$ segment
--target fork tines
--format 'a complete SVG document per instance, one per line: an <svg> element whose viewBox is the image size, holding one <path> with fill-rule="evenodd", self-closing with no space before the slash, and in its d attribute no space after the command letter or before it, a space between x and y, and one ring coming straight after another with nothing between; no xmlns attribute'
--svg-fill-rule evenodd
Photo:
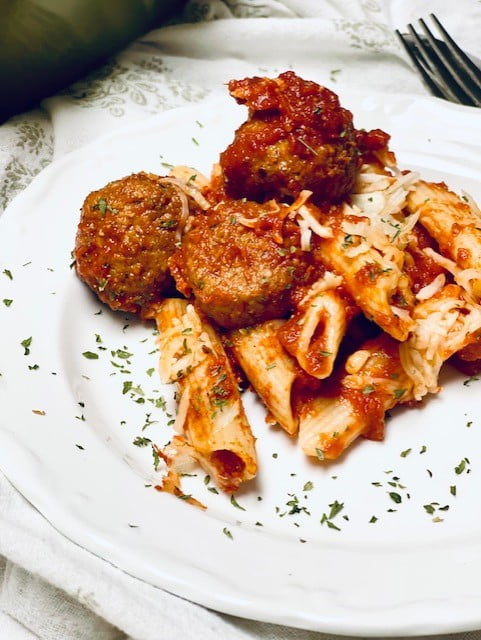
<svg viewBox="0 0 481 640"><path fill-rule="evenodd" d="M418 20L424 33L419 35L412 25L408 25L409 34L403 34L396 30L396 34L431 92L437 96L455 102L472 106L481 106L481 70L455 42L434 14L430 14L432 19L443 39L436 38L423 20Z"/></svg>

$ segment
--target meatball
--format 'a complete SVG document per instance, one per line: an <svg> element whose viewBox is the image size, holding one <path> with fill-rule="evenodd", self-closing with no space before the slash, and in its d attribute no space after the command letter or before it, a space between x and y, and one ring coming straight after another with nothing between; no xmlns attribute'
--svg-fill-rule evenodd
<svg viewBox="0 0 481 640"><path fill-rule="evenodd" d="M286 221L282 238L274 240L273 228L276 218L271 202L264 205L247 201L226 201L218 204L207 212L191 218L191 226L183 236L182 247L170 262L178 289L186 295L193 294L200 309L222 327L227 328L245 327L266 320L285 316L291 308L291 294L295 286L303 284L313 277L314 266L310 264L311 254L300 250L299 227L292 222Z"/></svg>
<svg viewBox="0 0 481 640"><path fill-rule="evenodd" d="M359 163L359 150L351 113L340 106L338 96L331 91L313 82L301 79L292 71L281 73L277 79L256 77L230 81L228 85L230 93L238 103L248 105L249 117L237 130L233 141L220 156L220 163L226 184L227 193L233 198L246 198L260 202L273 198L285 201L293 201L303 189L313 191L312 201L317 204L336 202L342 199L352 188Z"/></svg>
<svg viewBox="0 0 481 640"><path fill-rule="evenodd" d="M109 183L101 189L90 193L84 201L77 231L74 253L77 275L92 288L101 300L115 310L137 313L148 310L149 305L158 300L174 283L168 269L168 259L175 252L187 211L187 198L172 179L141 172Z"/></svg>

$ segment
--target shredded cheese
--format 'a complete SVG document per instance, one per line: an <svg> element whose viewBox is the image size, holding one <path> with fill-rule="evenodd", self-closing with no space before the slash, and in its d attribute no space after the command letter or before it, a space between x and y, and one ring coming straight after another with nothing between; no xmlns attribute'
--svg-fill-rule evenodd
<svg viewBox="0 0 481 640"><path fill-rule="evenodd" d="M256 228L257 225L259 221L259 218L248 218L244 216L237 216L236 218L237 222L238 222L244 226L250 228Z"/></svg>
<svg viewBox="0 0 481 640"><path fill-rule="evenodd" d="M477 301L478 298L473 287L481 282L481 269L472 268L464 269L460 268L455 262L428 247L423 250L426 255L453 275L455 282L465 290L471 301Z"/></svg>
<svg viewBox="0 0 481 640"><path fill-rule="evenodd" d="M197 202L198 205L204 210L209 209L211 205L207 200L202 194L197 186L194 182L190 180L184 181L176 177L171 176L166 178L161 178L161 182L169 183L179 188L183 192L188 195Z"/></svg>
<svg viewBox="0 0 481 640"><path fill-rule="evenodd" d="M409 311L405 309L403 309L394 305L390 305L393 315L401 319L406 320L410 320L411 317Z"/></svg>
<svg viewBox="0 0 481 640"><path fill-rule="evenodd" d="M351 196L351 205L344 204L344 215L349 216L350 220L343 223L342 229L348 234L361 237L371 247L384 251L391 245L389 251L398 261L402 258L394 254L393 247L403 250L409 235L418 220L418 213L405 218L403 211L408 193L413 189L419 179L418 173L412 172L395 176L374 173L370 172L368 164L364 166L359 175L355 191ZM356 246L348 249L356 255L359 251ZM352 222L353 218L360 218L360 223Z"/></svg>
<svg viewBox="0 0 481 640"><path fill-rule="evenodd" d="M329 238L333 236L332 229L326 226L320 224L310 211L308 207L303 204L296 210L296 214L299 216L296 220L301 230L301 249L305 251L309 251L311 247L310 243L312 232L322 238Z"/></svg>
<svg viewBox="0 0 481 640"><path fill-rule="evenodd" d="M406 374L413 382L413 398L419 400L428 393L435 393L439 390L438 379L440 368L445 360L469 343L473 334L481 328L481 308L464 299L462 288L455 285L447 285L433 297L417 306L414 313L414 328L408 340L399 346L399 352L401 364Z"/></svg>
<svg viewBox="0 0 481 640"><path fill-rule="evenodd" d="M300 228L300 246L302 251L310 251L311 245L312 230L308 226L307 222L303 219L298 220L298 224Z"/></svg>
<svg viewBox="0 0 481 640"><path fill-rule="evenodd" d="M444 286L446 282L446 278L444 274L438 274L432 281L431 283L427 285L420 289L416 295L416 299L420 301L426 300L432 297L441 290Z"/></svg>
<svg viewBox="0 0 481 640"><path fill-rule="evenodd" d="M290 205L281 205L273 206L271 200L271 206L272 210L278 217L281 225L286 217L288 217L296 222L300 229L300 246L303 251L311 251L311 244L312 232L323 238L329 238L333 236L332 230L327 226L321 224L316 218L306 204L313 192L306 190L302 190L295 202ZM238 222L249 228L255 228L259 222L259 218L247 218L243 216L238 216ZM274 240L280 244L283 240L281 226L278 227L273 234Z"/></svg>

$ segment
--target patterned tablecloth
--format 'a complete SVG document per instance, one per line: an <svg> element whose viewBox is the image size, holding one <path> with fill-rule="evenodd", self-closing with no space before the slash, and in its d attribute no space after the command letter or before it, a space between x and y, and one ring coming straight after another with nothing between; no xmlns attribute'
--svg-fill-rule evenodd
<svg viewBox="0 0 481 640"><path fill-rule="evenodd" d="M457 0L455 4L441 0L191 0L176 22L146 34L100 68L61 93L44 100L39 109L17 115L0 127L0 211L29 184L35 175L57 158L129 123L225 91L224 83L234 77L275 74L291 68L308 79L313 77L341 94L344 89L425 95L425 89L407 61L395 37L393 29L434 11L465 48L481 58L481 2L473 0ZM13 640L39 637L51 640L110 640L130 637L136 640L208 639L323 640L322 634L240 619L209 611L136 580L67 541L0 474L0 637ZM479 631L452 637L481 638Z"/></svg>

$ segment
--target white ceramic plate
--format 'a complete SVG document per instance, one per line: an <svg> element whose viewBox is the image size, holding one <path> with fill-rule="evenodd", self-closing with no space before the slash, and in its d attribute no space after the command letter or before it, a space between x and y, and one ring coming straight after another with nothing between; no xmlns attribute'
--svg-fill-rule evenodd
<svg viewBox="0 0 481 640"><path fill-rule="evenodd" d="M43 172L7 211L0 223L0 466L17 488L67 537L135 576L211 608L242 616L318 630L355 635L406 635L472 629L481 627L481 455L480 382L446 369L443 378L444 391L418 408L392 412L383 443L359 441L340 462L324 466L305 459L285 434L265 425L263 411L254 397L246 394L246 405L258 442L260 469L258 478L236 496L239 507L227 497L210 491L202 473L185 479L184 489L209 507L205 512L147 486L158 482L150 447L133 446L135 437L145 437L162 444L170 438L169 421L174 408L171 388L161 388L151 369L157 365L152 327L101 306L69 267L80 206L87 192L139 169L165 173L162 163L187 164L207 173L246 113L225 97L193 107L177 110L143 122L63 158ZM391 133L400 166L420 169L425 177L444 181L481 199L481 112L423 98L347 95L342 101L354 111L357 127L380 127ZM336 503L344 505L330 526L319 521ZM84 357L84 351L98 354L97 360Z"/></svg>

